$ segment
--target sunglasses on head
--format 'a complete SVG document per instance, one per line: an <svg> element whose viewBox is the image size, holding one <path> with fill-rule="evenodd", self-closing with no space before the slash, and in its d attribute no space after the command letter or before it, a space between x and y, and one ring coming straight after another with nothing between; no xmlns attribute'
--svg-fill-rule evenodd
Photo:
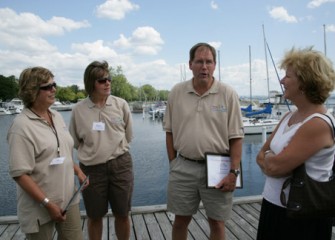
<svg viewBox="0 0 335 240"><path fill-rule="evenodd" d="M109 77L104 77L106 78L97 79L96 81L100 84L104 84L108 81L110 84L111 80Z"/></svg>
<svg viewBox="0 0 335 240"><path fill-rule="evenodd" d="M52 89L57 87L57 85L54 81L53 83L51 83L45 86L40 86L39 88L40 90L51 91Z"/></svg>

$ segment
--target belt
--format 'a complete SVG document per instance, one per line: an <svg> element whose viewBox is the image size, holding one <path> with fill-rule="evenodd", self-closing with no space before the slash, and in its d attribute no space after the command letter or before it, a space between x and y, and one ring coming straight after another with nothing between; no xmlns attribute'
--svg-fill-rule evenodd
<svg viewBox="0 0 335 240"><path fill-rule="evenodd" d="M180 154L178 155L185 160L195 162L200 164L204 164L206 161L203 159L195 160L197 159L191 159L184 156Z"/></svg>

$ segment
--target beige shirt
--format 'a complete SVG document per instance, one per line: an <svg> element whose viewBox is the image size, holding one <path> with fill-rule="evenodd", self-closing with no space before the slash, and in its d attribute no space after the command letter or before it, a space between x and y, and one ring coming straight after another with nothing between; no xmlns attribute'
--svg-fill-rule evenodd
<svg viewBox="0 0 335 240"><path fill-rule="evenodd" d="M58 157L58 147L56 134L46 121L37 116L28 109L25 108L22 113L16 116L8 132L7 139L9 146L9 172L11 177L17 177L27 173L33 179L51 201L58 204L63 210L71 198L75 190L74 173L72 153L73 153L73 140L62 117L58 112L51 110L53 121L56 129L60 150L60 157L65 157L62 163L52 165L54 159ZM17 193L18 205L17 212L22 231L26 233L38 232L38 223L43 224L49 222L51 219L46 209L33 199L17 184ZM73 203L74 204L79 204L79 196Z"/></svg>
<svg viewBox="0 0 335 240"><path fill-rule="evenodd" d="M204 94L200 96L195 92L191 80L177 84L169 94L168 102L163 122L163 127L166 132L171 132L173 136L174 149L182 155L192 159L205 159L205 152L220 153L229 153L229 140L235 138L242 138L244 137L241 113L238 96L234 90L229 86L215 80L211 88Z"/></svg>
<svg viewBox="0 0 335 240"><path fill-rule="evenodd" d="M77 156L79 161L86 166L105 163L109 160L114 159L128 151L129 151L129 143L131 142L133 134L132 127L132 117L128 103L123 99L110 95L107 99L105 106L103 108L99 108L88 98L85 99L76 104L72 111L72 113L69 130L74 140L75 146L78 150Z"/></svg>

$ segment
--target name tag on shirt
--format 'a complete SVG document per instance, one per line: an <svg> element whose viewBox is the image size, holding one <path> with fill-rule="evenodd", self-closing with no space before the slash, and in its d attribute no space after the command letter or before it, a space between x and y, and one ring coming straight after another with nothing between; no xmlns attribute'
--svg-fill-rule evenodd
<svg viewBox="0 0 335 240"><path fill-rule="evenodd" d="M59 158L55 158L51 161L50 165L56 165L63 164L63 163L65 159L65 157L57 157Z"/></svg>
<svg viewBox="0 0 335 240"><path fill-rule="evenodd" d="M105 123L101 122L93 122L93 126L92 129L96 131L104 131L105 129Z"/></svg>

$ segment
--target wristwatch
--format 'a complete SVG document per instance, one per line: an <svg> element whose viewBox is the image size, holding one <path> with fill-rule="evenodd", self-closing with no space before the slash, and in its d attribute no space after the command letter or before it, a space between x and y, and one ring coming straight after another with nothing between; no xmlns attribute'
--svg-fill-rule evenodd
<svg viewBox="0 0 335 240"><path fill-rule="evenodd" d="M44 198L40 204L40 205L44 207L49 203L49 200L46 196L46 198Z"/></svg>
<svg viewBox="0 0 335 240"><path fill-rule="evenodd" d="M240 170L236 169L230 169L230 173L233 173L237 178L240 173Z"/></svg>

